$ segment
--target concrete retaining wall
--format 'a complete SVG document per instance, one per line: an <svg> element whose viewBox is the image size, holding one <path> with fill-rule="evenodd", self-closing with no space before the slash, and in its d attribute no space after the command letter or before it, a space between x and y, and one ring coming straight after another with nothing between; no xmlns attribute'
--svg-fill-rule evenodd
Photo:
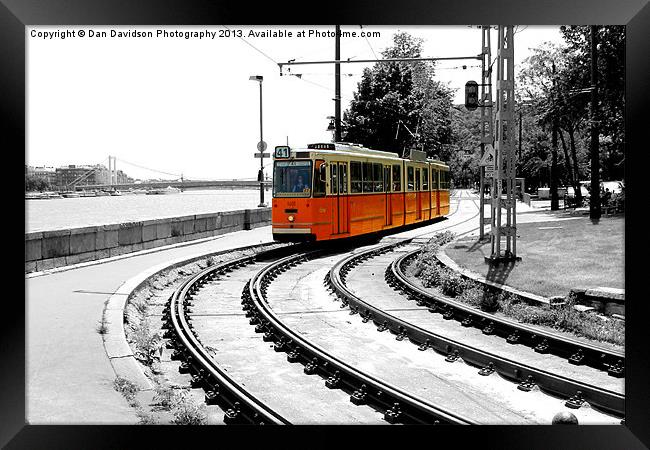
<svg viewBox="0 0 650 450"><path fill-rule="evenodd" d="M143 221L53 231L25 233L25 272L27 273L104 258L161 246L209 237L235 231L246 230L271 224L271 208L261 208L259 209L222 212Z"/></svg>

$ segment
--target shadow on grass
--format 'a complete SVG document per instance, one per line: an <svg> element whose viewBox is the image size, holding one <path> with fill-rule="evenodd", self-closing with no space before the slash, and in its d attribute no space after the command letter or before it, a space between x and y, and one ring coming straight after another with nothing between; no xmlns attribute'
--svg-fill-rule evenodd
<svg viewBox="0 0 650 450"><path fill-rule="evenodd" d="M487 280L497 283L501 284L505 284L505 282L515 266L515 262L513 261L496 264L489 264L489 268L486 277Z"/></svg>
<svg viewBox="0 0 650 450"><path fill-rule="evenodd" d="M489 264L489 267L486 279L495 283L504 284L515 265L514 261L509 262L505 262L497 264ZM498 298L499 296L496 289L490 286L484 285L481 304L483 309L488 311L493 312L499 309Z"/></svg>

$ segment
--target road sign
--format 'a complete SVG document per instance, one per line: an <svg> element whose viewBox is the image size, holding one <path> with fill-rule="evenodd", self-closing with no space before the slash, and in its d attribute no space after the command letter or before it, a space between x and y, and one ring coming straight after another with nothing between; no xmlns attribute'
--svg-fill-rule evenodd
<svg viewBox="0 0 650 450"><path fill-rule="evenodd" d="M267 143L264 141L262 140L258 142L257 146L257 150L260 152L264 152L267 148Z"/></svg>
<svg viewBox="0 0 650 450"><path fill-rule="evenodd" d="M479 165L484 166L494 166L494 149L491 144L486 144L484 153L480 161Z"/></svg>
<svg viewBox="0 0 650 450"><path fill-rule="evenodd" d="M268 158L270 157L270 153L255 153L254 156L256 158Z"/></svg>

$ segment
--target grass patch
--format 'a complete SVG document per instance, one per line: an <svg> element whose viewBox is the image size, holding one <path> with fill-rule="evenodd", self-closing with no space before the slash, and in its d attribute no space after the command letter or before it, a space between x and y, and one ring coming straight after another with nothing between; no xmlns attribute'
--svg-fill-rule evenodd
<svg viewBox="0 0 650 450"><path fill-rule="evenodd" d="M103 335L107 334L109 330L107 325L104 321L104 319L102 319L102 320L98 322L98 324L96 328L97 333L101 335Z"/></svg>
<svg viewBox="0 0 650 450"><path fill-rule="evenodd" d="M586 217L575 218L550 222L517 224L517 255L523 259L507 269L492 267L484 261L484 256L490 256L492 244L477 242L475 238L464 238L445 248L445 253L459 265L492 281L506 283L510 286L546 297L567 295L571 289L582 288L608 287L621 289L625 288L624 263L624 233L625 219L621 217L603 218L595 225Z"/></svg>
<svg viewBox="0 0 650 450"><path fill-rule="evenodd" d="M118 375L113 382L113 386L116 391L122 394L131 406L135 406L139 404L138 403L135 397L139 389L134 383L127 379Z"/></svg>
<svg viewBox="0 0 650 450"><path fill-rule="evenodd" d="M155 415L151 413L149 413L141 409L136 410L136 414L139 420L139 424L144 425L154 425L159 424L159 422Z"/></svg>
<svg viewBox="0 0 650 450"><path fill-rule="evenodd" d="M173 388L163 384L157 384L155 388L154 401L157 401L156 405L163 409L168 411L172 409L176 402L177 396Z"/></svg>
<svg viewBox="0 0 650 450"><path fill-rule="evenodd" d="M156 332L152 332L148 318L145 318L133 326L130 336L135 347L134 356L145 365L150 367L160 359L160 351L162 343L162 337Z"/></svg>
<svg viewBox="0 0 650 450"><path fill-rule="evenodd" d="M207 421L206 407L204 403L199 403L188 396L188 394L184 391L175 396L172 407L173 423L177 425L205 425Z"/></svg>
<svg viewBox="0 0 650 450"><path fill-rule="evenodd" d="M517 295L486 286L473 280L465 279L455 272L437 263L434 257L444 243L449 242L448 237L435 235L406 271L421 280L423 286L439 290L442 294L487 312L499 312L522 323L545 326L595 340L624 346L625 328L624 322L608 318L598 314L581 312L574 309L574 300L571 296L563 307L555 307L530 305L522 301Z"/></svg>

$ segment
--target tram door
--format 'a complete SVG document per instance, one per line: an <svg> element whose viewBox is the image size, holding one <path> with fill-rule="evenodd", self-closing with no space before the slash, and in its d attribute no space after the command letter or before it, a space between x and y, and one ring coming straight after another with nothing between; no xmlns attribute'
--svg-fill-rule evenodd
<svg viewBox="0 0 650 450"><path fill-rule="evenodd" d="M416 202L416 220L422 220L422 204L421 183L421 172L420 168L415 168L415 180Z"/></svg>
<svg viewBox="0 0 650 450"><path fill-rule="evenodd" d="M392 225L392 210L391 187L391 166L384 166L384 180L385 202L385 226Z"/></svg>
<svg viewBox="0 0 650 450"><path fill-rule="evenodd" d="M333 204L332 234L338 234L349 233L349 206L347 162L341 162L333 161L330 165L330 184Z"/></svg>

